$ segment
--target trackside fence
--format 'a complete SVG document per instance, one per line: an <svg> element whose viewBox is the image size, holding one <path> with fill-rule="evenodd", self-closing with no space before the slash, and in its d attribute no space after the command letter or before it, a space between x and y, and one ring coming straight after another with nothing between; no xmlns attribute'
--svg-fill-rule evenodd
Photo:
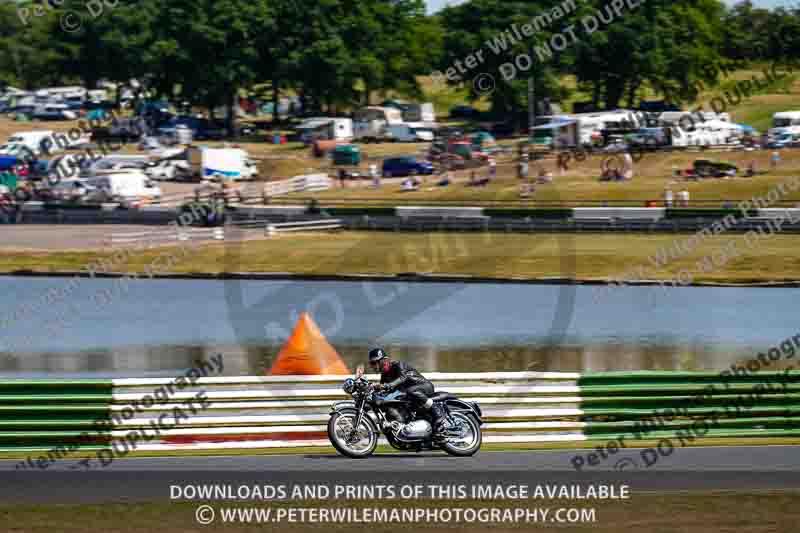
<svg viewBox="0 0 800 533"><path fill-rule="evenodd" d="M725 438L726 443L800 442L800 371L766 372L725 377L713 372L643 372L569 373L512 372L429 374L437 388L481 404L484 416L485 442L536 447L592 447L624 435L656 440L683 432L696 444L713 443ZM175 381L170 378L56 380L5 380L0 383L0 452L35 453L79 442L81 450L101 449L137 430L152 430L157 420L171 420L177 407L184 409L202 391L207 407L173 425L162 428L156 438L138 443L137 451L174 453L179 451L250 449L329 447L325 428L333 401L348 399L340 387L345 376L272 376L264 377L201 377L193 387L175 388L167 395L154 392ZM697 430L700 421L706 428L700 435Z"/></svg>

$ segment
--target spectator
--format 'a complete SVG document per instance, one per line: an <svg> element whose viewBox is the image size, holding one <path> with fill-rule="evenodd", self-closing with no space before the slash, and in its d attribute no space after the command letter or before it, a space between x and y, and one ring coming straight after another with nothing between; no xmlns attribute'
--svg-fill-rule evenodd
<svg viewBox="0 0 800 533"><path fill-rule="evenodd" d="M532 197L535 192L535 184L531 183L527 181L525 181L520 184L519 191L519 195L521 199L528 199L532 198Z"/></svg>
<svg viewBox="0 0 800 533"><path fill-rule="evenodd" d="M679 191L678 195L678 199L681 207L685 207L684 208L689 206L690 195L688 190L684 188L683 190Z"/></svg>
<svg viewBox="0 0 800 533"><path fill-rule="evenodd" d="M626 151L623 157L623 169L622 178L626 180L632 179L634 174L633 169L633 162L632 157L630 153Z"/></svg>
<svg viewBox="0 0 800 533"><path fill-rule="evenodd" d="M568 152L560 152L558 156L557 161L558 166L561 176L564 176L567 171L569 170L568 163L570 156Z"/></svg>
<svg viewBox="0 0 800 533"><path fill-rule="evenodd" d="M615 179L615 172L611 168L610 161L608 158L604 158L601 163L601 174L600 181L611 181Z"/></svg>
<svg viewBox="0 0 800 533"><path fill-rule="evenodd" d="M542 184L553 183L553 177L552 173L548 171L542 166L539 169L537 180L538 183Z"/></svg>
<svg viewBox="0 0 800 533"><path fill-rule="evenodd" d="M493 158L489 158L488 162L489 166L489 178L493 180L496 176L497 170L497 166L496 162Z"/></svg>
<svg viewBox="0 0 800 533"><path fill-rule="evenodd" d="M776 169L781 160L781 156L778 150L772 152L771 157L771 169Z"/></svg>
<svg viewBox="0 0 800 533"><path fill-rule="evenodd" d="M673 191L668 187L664 192L664 201L665 207L670 208L672 208L674 199Z"/></svg>
<svg viewBox="0 0 800 533"><path fill-rule="evenodd" d="M9 193L9 189L5 186L0 186L0 223L8 224L12 222L15 217L12 218L12 209L13 209L11 196Z"/></svg>
<svg viewBox="0 0 800 533"><path fill-rule="evenodd" d="M529 171L529 167L528 160L527 156L523 156L519 163L518 168L518 178L524 180L528 178Z"/></svg>
<svg viewBox="0 0 800 533"><path fill-rule="evenodd" d="M756 162L755 160L751 160L748 166L746 173L746 177L752 177L756 175L757 171Z"/></svg>
<svg viewBox="0 0 800 533"><path fill-rule="evenodd" d="M418 190L418 186L416 182L413 180L409 178L407 178L407 179L403 181L401 188L402 193L403 192L407 192L414 191Z"/></svg>
<svg viewBox="0 0 800 533"><path fill-rule="evenodd" d="M339 169L338 174L339 179L341 188L345 188L345 181L347 176L347 172L343 169Z"/></svg>
<svg viewBox="0 0 800 533"><path fill-rule="evenodd" d="M380 175L376 164L370 164L369 169L369 174L374 188L380 188L381 185L380 180Z"/></svg>

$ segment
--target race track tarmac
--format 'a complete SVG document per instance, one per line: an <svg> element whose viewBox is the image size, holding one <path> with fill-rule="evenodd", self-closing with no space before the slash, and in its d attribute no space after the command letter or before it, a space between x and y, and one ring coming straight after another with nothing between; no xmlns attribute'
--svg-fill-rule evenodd
<svg viewBox="0 0 800 533"><path fill-rule="evenodd" d="M439 454L404 455L400 454L382 454L358 461L334 455L299 455L138 458L117 461L104 468L71 470L76 460L65 460L45 470L15 469L20 461L0 461L0 502L95 503L113 501L170 501L170 486L192 484L258 485L347 484L525 484L531 486L539 484L627 484L634 491L741 490L800 489L800 446L765 446L761 447L711 447L678 449L647 467L640 449L625 450L594 466L576 470L571 462L577 453L586 456L589 450L573 451L482 452L472 458L457 458Z"/></svg>

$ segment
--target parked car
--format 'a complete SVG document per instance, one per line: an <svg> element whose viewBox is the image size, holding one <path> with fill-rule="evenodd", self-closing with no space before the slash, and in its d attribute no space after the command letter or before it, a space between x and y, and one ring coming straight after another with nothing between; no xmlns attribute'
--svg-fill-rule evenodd
<svg viewBox="0 0 800 533"><path fill-rule="evenodd" d="M4 151L13 155L23 147L36 156L40 155L45 151L54 152L62 150L57 143L53 142L54 136L54 132L50 130L32 131L15 132L8 138L7 142L3 147Z"/></svg>
<svg viewBox="0 0 800 533"><path fill-rule="evenodd" d="M480 111L479 111L473 107L465 105L458 105L451 108L449 114L451 118L476 119L480 117Z"/></svg>
<svg viewBox="0 0 800 533"><path fill-rule="evenodd" d="M177 129L181 125L189 128L192 132L193 139L202 140L215 140L224 139L226 132L225 127L220 124L214 123L207 119L190 116L179 116L170 120L158 128L157 133L162 136L175 137Z"/></svg>
<svg viewBox="0 0 800 533"><path fill-rule="evenodd" d="M616 153L628 151L629 147L623 136L619 135L613 135L608 137L608 143L603 147L602 151L609 153Z"/></svg>
<svg viewBox="0 0 800 533"><path fill-rule="evenodd" d="M82 202L102 202L110 200L108 195L103 191L86 183L83 179L73 178L75 179L65 179L50 187L48 196L57 201Z"/></svg>
<svg viewBox="0 0 800 533"><path fill-rule="evenodd" d="M695 175L699 177L724 177L737 174L739 170L737 166L729 162L698 159L693 162L693 167Z"/></svg>
<svg viewBox="0 0 800 533"><path fill-rule="evenodd" d="M361 161L361 152L358 146L350 144L336 146L332 152L332 157L334 165L359 165Z"/></svg>
<svg viewBox="0 0 800 533"><path fill-rule="evenodd" d="M192 176L191 166L187 161L178 159L167 159L148 164L144 171L151 179L160 181L167 180L190 180Z"/></svg>
<svg viewBox="0 0 800 533"><path fill-rule="evenodd" d="M78 118L78 113L72 110L65 104L46 104L35 108L32 114L32 118L39 120L54 120L58 121L69 120L74 120Z"/></svg>
<svg viewBox="0 0 800 533"><path fill-rule="evenodd" d="M778 135L769 139L765 147L772 149L777 149L790 147L799 143L795 140L795 136L790 133Z"/></svg>
<svg viewBox="0 0 800 533"><path fill-rule="evenodd" d="M19 106L8 107L4 112L11 115L25 115L29 117L34 113L35 107L32 105L17 105Z"/></svg>
<svg viewBox="0 0 800 533"><path fill-rule="evenodd" d="M435 139L433 129L420 125L404 123L402 124L391 124L386 126L385 131L385 135L387 139L398 142L431 142Z"/></svg>
<svg viewBox="0 0 800 533"><path fill-rule="evenodd" d="M497 123L493 125L490 130L491 134L495 137L500 137L502 138L507 137L512 137L518 133L519 129L515 124L508 122L503 123Z"/></svg>
<svg viewBox="0 0 800 533"><path fill-rule="evenodd" d="M434 168L430 162L424 161L420 161L413 157L397 157L384 160L382 170L383 177L401 177L420 174L425 175L433 174Z"/></svg>

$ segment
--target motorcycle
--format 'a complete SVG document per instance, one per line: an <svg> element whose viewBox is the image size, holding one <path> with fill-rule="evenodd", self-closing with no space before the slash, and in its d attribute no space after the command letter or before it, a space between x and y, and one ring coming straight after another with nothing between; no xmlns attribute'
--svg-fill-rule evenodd
<svg viewBox="0 0 800 533"><path fill-rule="evenodd" d="M446 392L439 392L432 396L433 401L442 403L446 417L446 430L435 439L429 410L417 409L404 393L396 391L386 394L377 391L374 385L364 377L363 368L358 368L355 378L345 379L342 389L354 399L333 403L328 424L328 438L338 453L351 458L365 458L371 455L377 447L379 436L383 434L391 446L398 450L419 452L428 450L441 449L453 456L472 456L480 449L482 442L482 411L477 403L464 401Z"/></svg>

